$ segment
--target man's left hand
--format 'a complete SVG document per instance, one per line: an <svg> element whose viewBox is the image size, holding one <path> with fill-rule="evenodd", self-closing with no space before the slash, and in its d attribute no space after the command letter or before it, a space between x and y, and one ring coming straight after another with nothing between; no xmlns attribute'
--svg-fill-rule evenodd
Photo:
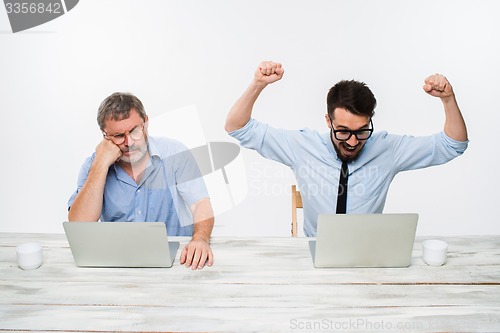
<svg viewBox="0 0 500 333"><path fill-rule="evenodd" d="M180 259L180 264L185 265L187 269L190 267L194 270L199 269L203 269L204 265L212 266L213 262L213 254L209 242L201 237L194 236L188 244L184 248L181 254Z"/></svg>
<svg viewBox="0 0 500 333"><path fill-rule="evenodd" d="M424 82L423 88L425 92L432 96L441 98L442 99L446 99L453 96L453 90L451 85L445 76L438 74L434 74L425 79Z"/></svg>

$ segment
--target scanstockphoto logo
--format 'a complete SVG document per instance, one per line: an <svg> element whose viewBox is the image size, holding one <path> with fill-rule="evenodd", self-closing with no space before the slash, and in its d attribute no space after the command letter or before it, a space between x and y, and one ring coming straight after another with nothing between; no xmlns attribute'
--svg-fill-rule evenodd
<svg viewBox="0 0 500 333"><path fill-rule="evenodd" d="M174 187L180 184L189 182L202 177L206 186L215 216L219 215L234 208L241 203L248 196L248 188L246 168L239 145L232 142L210 141L205 137L203 125L196 106L190 105L181 108L160 114L151 117L148 126L148 135L159 137L166 136L182 143L187 149L171 156L166 160L167 164L183 166L184 173L181 178L177 179L174 184L166 184ZM196 162L197 168L189 169L187 165L192 165L191 161ZM185 223L193 223L188 218ZM181 224L185 225L182 219Z"/></svg>
<svg viewBox="0 0 500 333"><path fill-rule="evenodd" d="M74 8L78 4L79 0L58 0L60 1L50 0L24 1L4 0L5 7L13 33L23 31L43 24L53 20L65 14Z"/></svg>

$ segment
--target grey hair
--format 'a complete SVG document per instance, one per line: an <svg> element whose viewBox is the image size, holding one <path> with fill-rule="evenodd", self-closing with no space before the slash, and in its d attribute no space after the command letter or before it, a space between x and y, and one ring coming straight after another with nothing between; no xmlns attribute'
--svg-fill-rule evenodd
<svg viewBox="0 0 500 333"><path fill-rule="evenodd" d="M105 125L105 121L111 119L116 121L129 118L132 109L136 110L142 119L146 122L146 114L142 103L137 97L130 93L116 92L106 98L100 105L98 109L97 121L99 126L101 130L104 130Z"/></svg>

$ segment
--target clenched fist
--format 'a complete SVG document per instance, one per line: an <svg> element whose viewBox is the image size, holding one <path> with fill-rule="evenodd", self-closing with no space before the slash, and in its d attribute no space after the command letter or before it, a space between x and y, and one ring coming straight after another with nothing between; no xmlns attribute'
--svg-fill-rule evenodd
<svg viewBox="0 0 500 333"><path fill-rule="evenodd" d="M95 163L101 163L105 166L108 167L117 161L122 156L122 152L120 148L110 140L103 138L101 142L97 145L96 150Z"/></svg>
<svg viewBox="0 0 500 333"><path fill-rule="evenodd" d="M265 61L260 64L255 73L255 78L254 76L255 81L261 83L270 84L279 80L283 77L284 71L280 63L276 63L269 61Z"/></svg>
<svg viewBox="0 0 500 333"><path fill-rule="evenodd" d="M425 79L423 87L424 91L428 93L429 95L443 99L447 99L449 97L453 96L453 90L451 85L445 76L438 74L434 74Z"/></svg>

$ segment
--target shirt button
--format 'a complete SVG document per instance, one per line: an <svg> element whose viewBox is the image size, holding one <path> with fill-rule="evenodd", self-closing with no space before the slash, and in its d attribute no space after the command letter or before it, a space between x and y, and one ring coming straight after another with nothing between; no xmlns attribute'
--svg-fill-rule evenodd
<svg viewBox="0 0 500 333"><path fill-rule="evenodd" d="M139 193L142 191L139 189L136 191Z"/></svg>
<svg viewBox="0 0 500 333"><path fill-rule="evenodd" d="M138 211L139 216L141 213L141 211Z"/></svg>

